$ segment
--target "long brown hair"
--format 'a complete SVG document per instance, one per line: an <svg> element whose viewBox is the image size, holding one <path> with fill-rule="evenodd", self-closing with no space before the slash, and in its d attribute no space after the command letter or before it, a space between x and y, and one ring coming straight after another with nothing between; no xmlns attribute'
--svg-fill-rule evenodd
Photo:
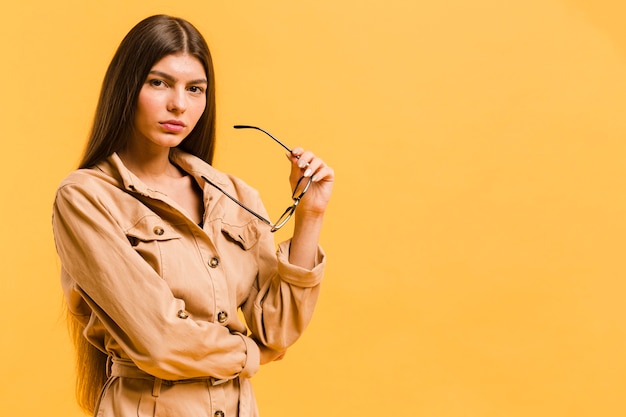
<svg viewBox="0 0 626 417"><path fill-rule="evenodd" d="M193 25L184 19L163 15L155 15L140 21L123 39L114 56L105 75L91 132L79 168L89 168L123 148L132 131L139 93L151 69L159 60L168 55L183 52L193 55L202 63L208 80L206 107L196 126L178 147L204 160L208 163L212 162L215 144L215 93L214 72L211 55L206 42L203 37ZM92 414L98 402L101 390L106 380L106 365L107 355L91 344L83 335L85 325L68 311L68 325L75 346L77 371L76 392L78 403L87 412Z"/></svg>
<svg viewBox="0 0 626 417"><path fill-rule="evenodd" d="M210 163L213 157L215 144L215 92L214 71L211 55L205 39L193 25L184 19L163 15L156 15L147 18L137 24L123 39L114 56L105 75L90 136L79 168L88 168L101 161L124 147L132 130L139 93L152 67L161 59L167 55L183 52L193 55L202 63L208 80L206 108L193 130L178 147Z"/></svg>

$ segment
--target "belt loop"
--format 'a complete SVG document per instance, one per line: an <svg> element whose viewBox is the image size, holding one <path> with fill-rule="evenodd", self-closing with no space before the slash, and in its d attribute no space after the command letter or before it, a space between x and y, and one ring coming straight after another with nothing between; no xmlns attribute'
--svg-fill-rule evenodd
<svg viewBox="0 0 626 417"><path fill-rule="evenodd" d="M153 397L159 397L160 393L161 386L162 382L162 379L154 377L154 382L152 394Z"/></svg>
<svg viewBox="0 0 626 417"><path fill-rule="evenodd" d="M108 355L106 361L106 375L107 379L111 377L112 373L112 371L113 361L112 356Z"/></svg>

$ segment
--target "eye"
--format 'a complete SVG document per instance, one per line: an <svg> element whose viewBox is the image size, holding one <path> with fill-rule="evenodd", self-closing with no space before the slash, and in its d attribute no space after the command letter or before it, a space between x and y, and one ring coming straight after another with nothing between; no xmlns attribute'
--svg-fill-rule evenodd
<svg viewBox="0 0 626 417"><path fill-rule="evenodd" d="M152 79L148 80L149 85L155 87L167 87L167 85L163 80L159 79Z"/></svg>
<svg viewBox="0 0 626 417"><path fill-rule="evenodd" d="M205 90L202 87L198 86L191 86L190 88L189 86L189 91L196 94L203 94Z"/></svg>

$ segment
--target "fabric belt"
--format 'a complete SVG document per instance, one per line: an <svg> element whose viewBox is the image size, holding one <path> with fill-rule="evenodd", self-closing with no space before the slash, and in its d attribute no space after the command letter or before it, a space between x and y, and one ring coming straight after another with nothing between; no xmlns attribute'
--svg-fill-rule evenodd
<svg viewBox="0 0 626 417"><path fill-rule="evenodd" d="M218 379L211 377L206 377L192 378L177 380L165 380L149 374L138 368L132 361L109 357L107 361L107 373L109 377L117 377L143 379L154 381L153 395L158 397L161 384L170 385L200 382L207 382L213 386L219 385L229 381L228 379Z"/></svg>

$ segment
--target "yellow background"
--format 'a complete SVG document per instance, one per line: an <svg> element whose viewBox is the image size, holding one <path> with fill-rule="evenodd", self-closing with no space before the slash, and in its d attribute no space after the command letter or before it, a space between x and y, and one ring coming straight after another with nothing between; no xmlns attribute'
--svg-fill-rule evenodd
<svg viewBox="0 0 626 417"><path fill-rule="evenodd" d="M0 416L69 417L82 415L74 404L72 353L62 317L62 299L50 224L51 203L58 182L76 166L85 141L105 68L124 34L142 18L160 11L188 18L206 35L215 59L218 84L218 155L215 166L240 176L261 190L271 214L278 215L289 202L283 151L258 133L231 130L235 123L258 124L290 144L312 148L336 168L337 182L322 241L330 259L319 309L307 333L282 362L265 366L253 380L263 416L577 417L626 415L626 263L624 259L626 244L626 7L621 0L539 0L235 1L18 1L4 4L0 36L0 114L2 203L0 309Z"/></svg>

